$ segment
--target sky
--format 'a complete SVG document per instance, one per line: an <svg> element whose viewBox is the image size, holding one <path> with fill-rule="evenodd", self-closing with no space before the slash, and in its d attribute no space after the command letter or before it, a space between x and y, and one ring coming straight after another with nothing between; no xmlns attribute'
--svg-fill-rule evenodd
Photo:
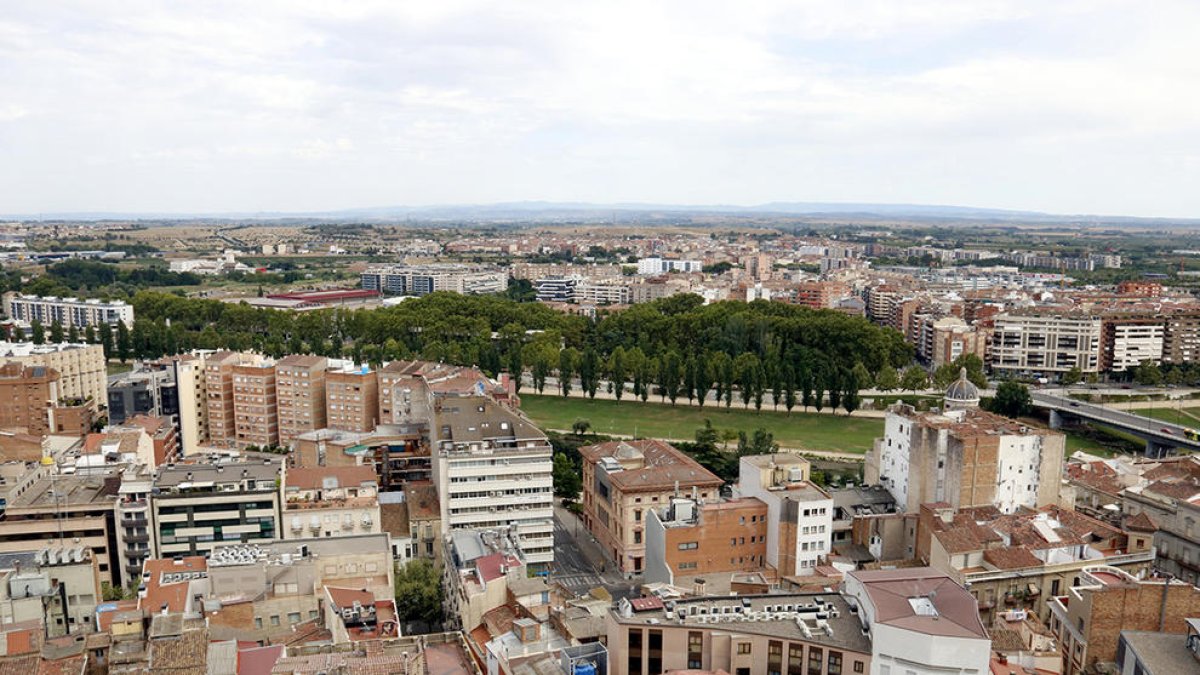
<svg viewBox="0 0 1200 675"><path fill-rule="evenodd" d="M314 211L395 205L491 203L528 200L749 205L780 201L869 202L958 205L1073 213L1200 218L1200 2L1169 0L828 0L658 0L374 1L282 0L114 3L8 0L0 11L0 213Z"/></svg>

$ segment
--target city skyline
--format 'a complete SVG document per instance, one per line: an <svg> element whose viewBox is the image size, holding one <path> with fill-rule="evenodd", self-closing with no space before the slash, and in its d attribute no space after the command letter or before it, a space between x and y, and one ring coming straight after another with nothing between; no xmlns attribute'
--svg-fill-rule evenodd
<svg viewBox="0 0 1200 675"><path fill-rule="evenodd" d="M7 94L0 111L2 213L21 214L117 211L139 213L318 212L399 204L482 204L532 200L599 203L740 204L795 202L943 204L1054 213L1185 218L1200 215L1200 200L1189 190L1199 171L1194 70L1189 31L1200 9L1181 2L1156 3L1152 11L1131 2L1037 4L999 1L983 3L773 3L658 6L458 3L448 4L302 3L176 7L150 2L122 10L23 3L9 8L0 24L0 82Z"/></svg>

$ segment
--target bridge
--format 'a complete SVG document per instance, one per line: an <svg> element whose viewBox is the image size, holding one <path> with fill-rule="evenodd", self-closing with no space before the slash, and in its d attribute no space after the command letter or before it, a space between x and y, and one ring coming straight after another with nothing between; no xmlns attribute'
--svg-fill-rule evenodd
<svg viewBox="0 0 1200 675"><path fill-rule="evenodd" d="M1051 428L1061 428L1064 418L1093 422L1137 437L1146 442L1146 455L1150 457L1162 457L1174 449L1185 449L1200 452L1200 432L1188 427L1103 406L1080 401L1068 397L1034 391L1031 395L1034 406L1049 411Z"/></svg>

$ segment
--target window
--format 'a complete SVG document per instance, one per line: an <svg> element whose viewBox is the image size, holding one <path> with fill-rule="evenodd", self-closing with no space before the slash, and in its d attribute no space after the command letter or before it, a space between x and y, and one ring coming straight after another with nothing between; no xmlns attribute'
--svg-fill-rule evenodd
<svg viewBox="0 0 1200 675"><path fill-rule="evenodd" d="M690 631L688 635L687 660L687 667L690 669L702 669L703 633L698 631Z"/></svg>
<svg viewBox="0 0 1200 675"><path fill-rule="evenodd" d="M863 661L855 660L853 667L853 673L860 674L864 673L865 665Z"/></svg>
<svg viewBox="0 0 1200 675"><path fill-rule="evenodd" d="M255 628L261 630L263 626L263 622L261 617L256 617L254 620Z"/></svg>
<svg viewBox="0 0 1200 675"><path fill-rule="evenodd" d="M641 629L630 628L628 635L628 658L627 662L628 668L627 672L633 675L639 675L642 671L642 645L643 633Z"/></svg>
<svg viewBox="0 0 1200 675"><path fill-rule="evenodd" d="M642 522L642 509L634 509L634 522Z"/></svg>
<svg viewBox="0 0 1200 675"><path fill-rule="evenodd" d="M270 618L270 622L271 626L280 626L280 619L279 615L272 615Z"/></svg>
<svg viewBox="0 0 1200 675"><path fill-rule="evenodd" d="M659 673L663 672L662 661L662 631L658 629L650 629L648 640L648 669L650 673Z"/></svg>
<svg viewBox="0 0 1200 675"><path fill-rule="evenodd" d="M639 530L633 532L633 544L642 544L642 532Z"/></svg>
<svg viewBox="0 0 1200 675"><path fill-rule="evenodd" d="M827 669L827 675L841 675L842 671L842 653L831 650L828 654Z"/></svg>
<svg viewBox="0 0 1200 675"><path fill-rule="evenodd" d="M751 654L751 649L752 645L748 642L739 642L737 646L737 654L742 655L746 655Z"/></svg>
<svg viewBox="0 0 1200 675"><path fill-rule="evenodd" d="M288 614L288 619L289 623L294 624L301 622L301 614L298 612L293 612Z"/></svg>
<svg viewBox="0 0 1200 675"><path fill-rule="evenodd" d="M788 649L788 666L787 675L804 675L803 670L803 646L799 644L789 644Z"/></svg>
<svg viewBox="0 0 1200 675"><path fill-rule="evenodd" d="M679 570L692 570L697 569L697 562L682 562L677 565Z"/></svg>
<svg viewBox="0 0 1200 675"><path fill-rule="evenodd" d="M698 548L698 542L685 542L678 544L678 550L694 550Z"/></svg>
<svg viewBox="0 0 1200 675"><path fill-rule="evenodd" d="M1052 596L1056 596L1059 594L1060 586L1060 580L1055 579L1052 580L1050 593Z"/></svg>
<svg viewBox="0 0 1200 675"><path fill-rule="evenodd" d="M776 641L769 641L768 646L768 662L767 669L768 675L782 675L782 642Z"/></svg>
<svg viewBox="0 0 1200 675"><path fill-rule="evenodd" d="M811 647L808 650L809 654L807 671L807 675L820 675L821 673L823 660L823 651L821 648Z"/></svg>

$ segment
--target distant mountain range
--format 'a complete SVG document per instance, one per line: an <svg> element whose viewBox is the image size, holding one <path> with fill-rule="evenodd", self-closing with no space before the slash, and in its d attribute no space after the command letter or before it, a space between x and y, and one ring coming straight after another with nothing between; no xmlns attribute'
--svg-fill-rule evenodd
<svg viewBox="0 0 1200 675"><path fill-rule="evenodd" d="M743 218L788 217L814 218L833 217L849 220L911 220L937 222L1020 223L1101 226L1105 225L1160 226L1167 224L1184 227L1200 226L1200 219L1146 218L1127 216L1050 214L1041 212L939 205L817 202L774 202L758 205L692 205L637 203L605 203L525 201L489 204L459 205L396 206L305 212L264 211L256 212L169 213L161 212L71 212L0 215L1 219L40 221L48 220L81 221L121 220L187 221L204 220L304 220L375 222L438 221L473 223L496 222L532 222L575 221L628 223L639 222L671 222L694 218L717 217Z"/></svg>

